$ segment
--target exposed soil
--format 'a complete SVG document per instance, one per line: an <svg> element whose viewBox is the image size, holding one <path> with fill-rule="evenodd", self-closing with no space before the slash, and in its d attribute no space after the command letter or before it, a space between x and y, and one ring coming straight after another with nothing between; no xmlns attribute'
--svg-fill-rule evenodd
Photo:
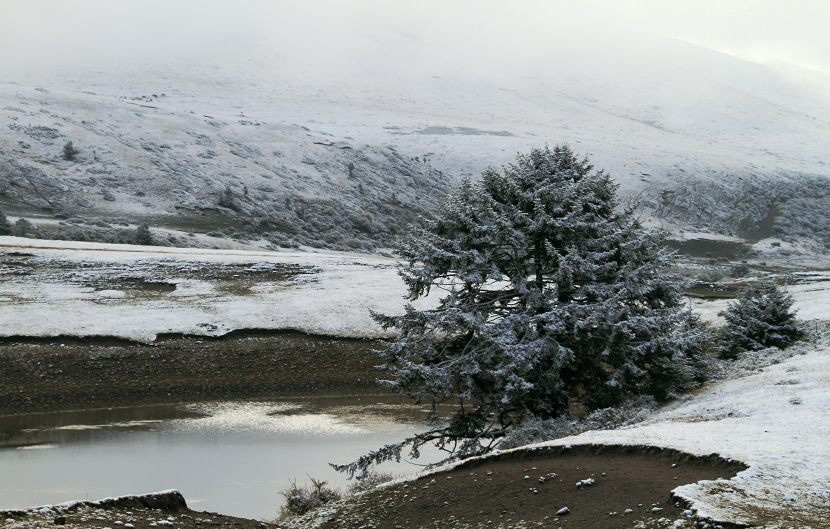
<svg viewBox="0 0 830 529"><path fill-rule="evenodd" d="M680 485L706 479L728 478L746 467L714 456L699 458L671 450L642 447L577 446L507 454L482 461L471 461L452 470L434 474L412 481L375 490L340 502L334 511L317 518L323 529L369 528L373 529L480 528L554 528L595 529L695 527L701 524L670 491ZM275 524L205 512L190 510L180 493L171 492L71 504L23 511L0 511L0 525L5 529L32 529L58 525L68 528L101 529L115 527L146 529L165 527L172 529L205 529L213 527L248 529L318 527L308 519L295 519ZM594 483L577 486L589 477ZM568 514L556 514L564 507L568 508Z"/></svg>
<svg viewBox="0 0 830 529"><path fill-rule="evenodd" d="M694 257L737 259L748 254L750 249L749 245L744 243L726 240L700 239L692 239L682 241L668 240L666 243L668 247L676 250L681 254Z"/></svg>
<svg viewBox="0 0 830 529"><path fill-rule="evenodd" d="M222 515L216 513L193 511L188 508L184 498L176 491L139 496L115 498L93 502L80 502L67 506L34 509L25 511L0 511L0 527L7 529L31 529L49 527L96 529L112 528L141 529L208 529L212 528L257 529L274 528L274 524L268 524L255 520Z"/></svg>
<svg viewBox="0 0 830 529"><path fill-rule="evenodd" d="M93 408L234 399L268 399L286 395L341 394L366 394L380 391L375 382L380 374L375 367L379 360L372 351L378 347L377 341L312 336L297 332L237 331L220 338L181 336L162 336L151 346L118 339L38 338L16 338L0 340L0 415Z"/></svg>
<svg viewBox="0 0 830 529"><path fill-rule="evenodd" d="M636 447L605 447L582 446L569 449L558 448L508 454L482 461L472 461L452 470L435 474L410 482L384 488L347 500L321 527L328 529L370 527L374 529L542 527L548 528L607 529L656 527L672 527L676 520L686 520L684 527L692 527L691 514L678 499L671 497L671 490L683 484L722 477L729 478L747 467L717 457L697 458L671 450ZM589 479L595 480L591 485L577 486L577 482ZM569 514L556 515L564 507L568 508Z"/></svg>

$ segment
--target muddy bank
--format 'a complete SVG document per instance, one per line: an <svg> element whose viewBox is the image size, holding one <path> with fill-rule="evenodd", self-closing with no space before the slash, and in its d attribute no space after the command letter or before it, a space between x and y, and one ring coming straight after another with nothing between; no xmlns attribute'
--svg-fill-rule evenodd
<svg viewBox="0 0 830 529"><path fill-rule="evenodd" d="M666 247L676 250L682 255L697 257L733 259L744 257L750 253L751 247L742 242L727 240L697 238L682 241L670 240L666 241Z"/></svg>
<svg viewBox="0 0 830 529"><path fill-rule="evenodd" d="M150 346L117 339L46 339L8 338L0 341L0 415L93 408L235 399L267 399L285 395L350 394L376 393L381 391L374 381L381 375L375 367L379 360L372 351L379 346L375 341L314 336L296 332L237 331L220 338L166 335Z"/></svg>
<svg viewBox="0 0 830 529"><path fill-rule="evenodd" d="M270 523L189 509L183 497L175 491L94 501L73 502L52 507L0 512L4 529L23 529L59 525L70 528L101 529L108 527L143 529L162 527L189 529L216 527L295 529L316 527L328 529L370 528L374 529L479 528L558 528L593 529L697 527L701 525L690 510L671 494L671 490L681 485L707 479L728 478L747 467L739 463L724 460L716 456L696 457L676 451L645 447L577 446L510 453L497 457L469 462L453 469L355 496L306 518Z"/></svg>
<svg viewBox="0 0 830 529"><path fill-rule="evenodd" d="M684 520L682 527L693 527L692 512L670 493L677 486L698 481L731 477L747 467L739 463L726 461L715 456L700 458L674 451L639 447L607 447L580 446L569 449L558 448L506 454L502 456L469 462L454 469L378 490L344 501L319 527L326 529L343 529L365 527L377 529L416 528L531 528L618 529L622 527L660 528L676 527L675 521ZM288 527L303 528L313 525L294 520Z"/></svg>
<svg viewBox="0 0 830 529"><path fill-rule="evenodd" d="M78 501L56 506L48 506L22 511L0 511L0 525L5 529L30 529L48 527L99 529L114 527L121 527L129 529L171 528L184 529L204 529L214 527L245 529L263 529L276 526L255 520L228 516L215 513L194 511L189 509L183 496L176 490L137 496L127 496L96 501Z"/></svg>

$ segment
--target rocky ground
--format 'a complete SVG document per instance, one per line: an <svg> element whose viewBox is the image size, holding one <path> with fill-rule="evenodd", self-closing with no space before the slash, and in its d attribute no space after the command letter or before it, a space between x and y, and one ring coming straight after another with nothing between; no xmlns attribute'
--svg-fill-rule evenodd
<svg viewBox="0 0 830 529"><path fill-rule="evenodd" d="M151 345L111 339L35 339L13 338L0 341L0 415L160 403L199 402L214 400L271 398L287 395L318 394L362 394L380 391L375 383L377 358L372 352L378 343L368 340L324 338L293 332L239 332L220 338L178 336L163 338Z"/></svg>
<svg viewBox="0 0 830 529"><path fill-rule="evenodd" d="M185 499L175 490L160 493L114 498L90 502L71 502L55 506L47 506L24 511L0 511L0 526L4 529L31 529L55 526L60 526L69 529L79 528L90 529L147 529L154 528L177 529L206 529L211 528L232 529L263 529L275 526L258 521L222 515L215 513L193 511L188 508Z"/></svg>

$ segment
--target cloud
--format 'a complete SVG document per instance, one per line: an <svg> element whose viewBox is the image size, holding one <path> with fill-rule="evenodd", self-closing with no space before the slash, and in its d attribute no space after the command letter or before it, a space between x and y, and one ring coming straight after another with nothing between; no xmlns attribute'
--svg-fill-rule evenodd
<svg viewBox="0 0 830 529"><path fill-rule="evenodd" d="M491 0L422 0L416 1L356 0L3 0L0 15L0 63L7 72L17 69L47 73L54 69L174 63L183 61L227 65L246 59L261 60L273 58L280 67L311 76L345 71L438 70L464 69L475 74L512 64L525 64L542 59L556 60L556 53L643 46L642 39L665 36L679 38L760 63L785 61L830 72L830 38L823 25L830 17L830 4L821 0L780 2L776 0L588 0L583 2L531 0L511 2Z"/></svg>

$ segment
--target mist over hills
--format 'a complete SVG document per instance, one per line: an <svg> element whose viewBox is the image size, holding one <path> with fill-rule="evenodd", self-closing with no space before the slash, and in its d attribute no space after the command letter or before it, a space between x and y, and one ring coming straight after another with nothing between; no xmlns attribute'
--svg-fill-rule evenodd
<svg viewBox="0 0 830 529"><path fill-rule="evenodd" d="M465 47L427 54L400 35L390 56L344 67L317 49L300 62L297 52L219 57L207 62L134 63L109 68L63 68L44 75L24 72L0 84L0 205L11 214L124 222L233 236L262 237L277 245L302 244L340 249L370 250L388 246L406 224L434 207L461 177L475 177L487 166L509 163L517 151L565 141L613 175L627 199L637 200L645 218L672 231L691 230L755 240L771 236L801 242L819 250L829 239L830 182L826 153L830 151L830 105L822 75L799 71L799 77L686 43L665 39L641 39L617 48L603 43L560 47L556 54L516 50L473 59ZM69 140L81 151L75 162L61 159L61 148ZM389 38L373 43L389 48Z"/></svg>

